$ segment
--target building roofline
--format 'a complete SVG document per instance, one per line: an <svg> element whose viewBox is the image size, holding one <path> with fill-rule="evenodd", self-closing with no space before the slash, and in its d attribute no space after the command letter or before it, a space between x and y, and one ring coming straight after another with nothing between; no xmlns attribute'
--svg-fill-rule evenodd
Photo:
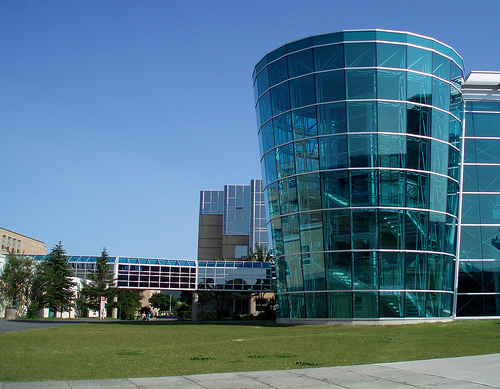
<svg viewBox="0 0 500 389"><path fill-rule="evenodd" d="M28 239L36 241L42 243L44 246L45 244L46 243L42 241L25 235L11 230L7 229L3 227L0 227L0 229L10 232L14 234L22 236Z"/></svg>

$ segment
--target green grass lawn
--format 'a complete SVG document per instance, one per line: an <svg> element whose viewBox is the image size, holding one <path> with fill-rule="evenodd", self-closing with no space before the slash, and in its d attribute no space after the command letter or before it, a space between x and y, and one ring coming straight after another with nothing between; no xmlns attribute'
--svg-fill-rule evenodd
<svg viewBox="0 0 500 389"><path fill-rule="evenodd" d="M459 321L444 323L388 326L351 326L341 325L319 326L280 326L272 322L179 323L132 323L128 324L110 323L90 323L0 334L0 381L69 380L158 376L262 370L291 369L306 367L348 365L486 354L500 352L500 320L479 321Z"/></svg>

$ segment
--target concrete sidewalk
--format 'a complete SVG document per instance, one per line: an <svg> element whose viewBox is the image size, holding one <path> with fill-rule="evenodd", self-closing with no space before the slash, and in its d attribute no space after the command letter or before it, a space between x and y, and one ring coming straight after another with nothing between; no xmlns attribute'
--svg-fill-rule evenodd
<svg viewBox="0 0 500 389"><path fill-rule="evenodd" d="M455 389L500 388L500 354L489 355L380 364L273 371L211 374L165 377L117 379L103 380L37 382L21 383L0 383L0 389L30 389L57 388L132 389L142 388L223 389L244 388L248 389L267 388L281 389L288 388L299 389L304 388L367 388L371 389L414 388L451 388Z"/></svg>

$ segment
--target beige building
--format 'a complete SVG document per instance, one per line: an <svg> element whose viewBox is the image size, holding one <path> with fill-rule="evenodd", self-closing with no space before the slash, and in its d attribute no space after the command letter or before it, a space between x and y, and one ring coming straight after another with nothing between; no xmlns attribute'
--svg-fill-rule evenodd
<svg viewBox="0 0 500 389"><path fill-rule="evenodd" d="M47 255L47 249L45 246L44 242L23 235L0 227L0 234L2 239L1 244L0 254L7 254L8 252L13 250L15 254L38 255Z"/></svg>

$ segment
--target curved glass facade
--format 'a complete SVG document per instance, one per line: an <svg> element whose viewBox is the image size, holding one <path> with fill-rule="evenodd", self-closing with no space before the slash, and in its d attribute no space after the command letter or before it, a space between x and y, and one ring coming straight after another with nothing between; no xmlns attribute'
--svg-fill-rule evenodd
<svg viewBox="0 0 500 389"><path fill-rule="evenodd" d="M463 65L461 57L451 48L435 40L407 33L375 30L341 32L311 37L287 44L266 55L254 69L254 85L262 168L277 270L277 292L280 319L336 319L425 318L448 317L452 316L458 211L460 144L462 130L462 95Z"/></svg>

